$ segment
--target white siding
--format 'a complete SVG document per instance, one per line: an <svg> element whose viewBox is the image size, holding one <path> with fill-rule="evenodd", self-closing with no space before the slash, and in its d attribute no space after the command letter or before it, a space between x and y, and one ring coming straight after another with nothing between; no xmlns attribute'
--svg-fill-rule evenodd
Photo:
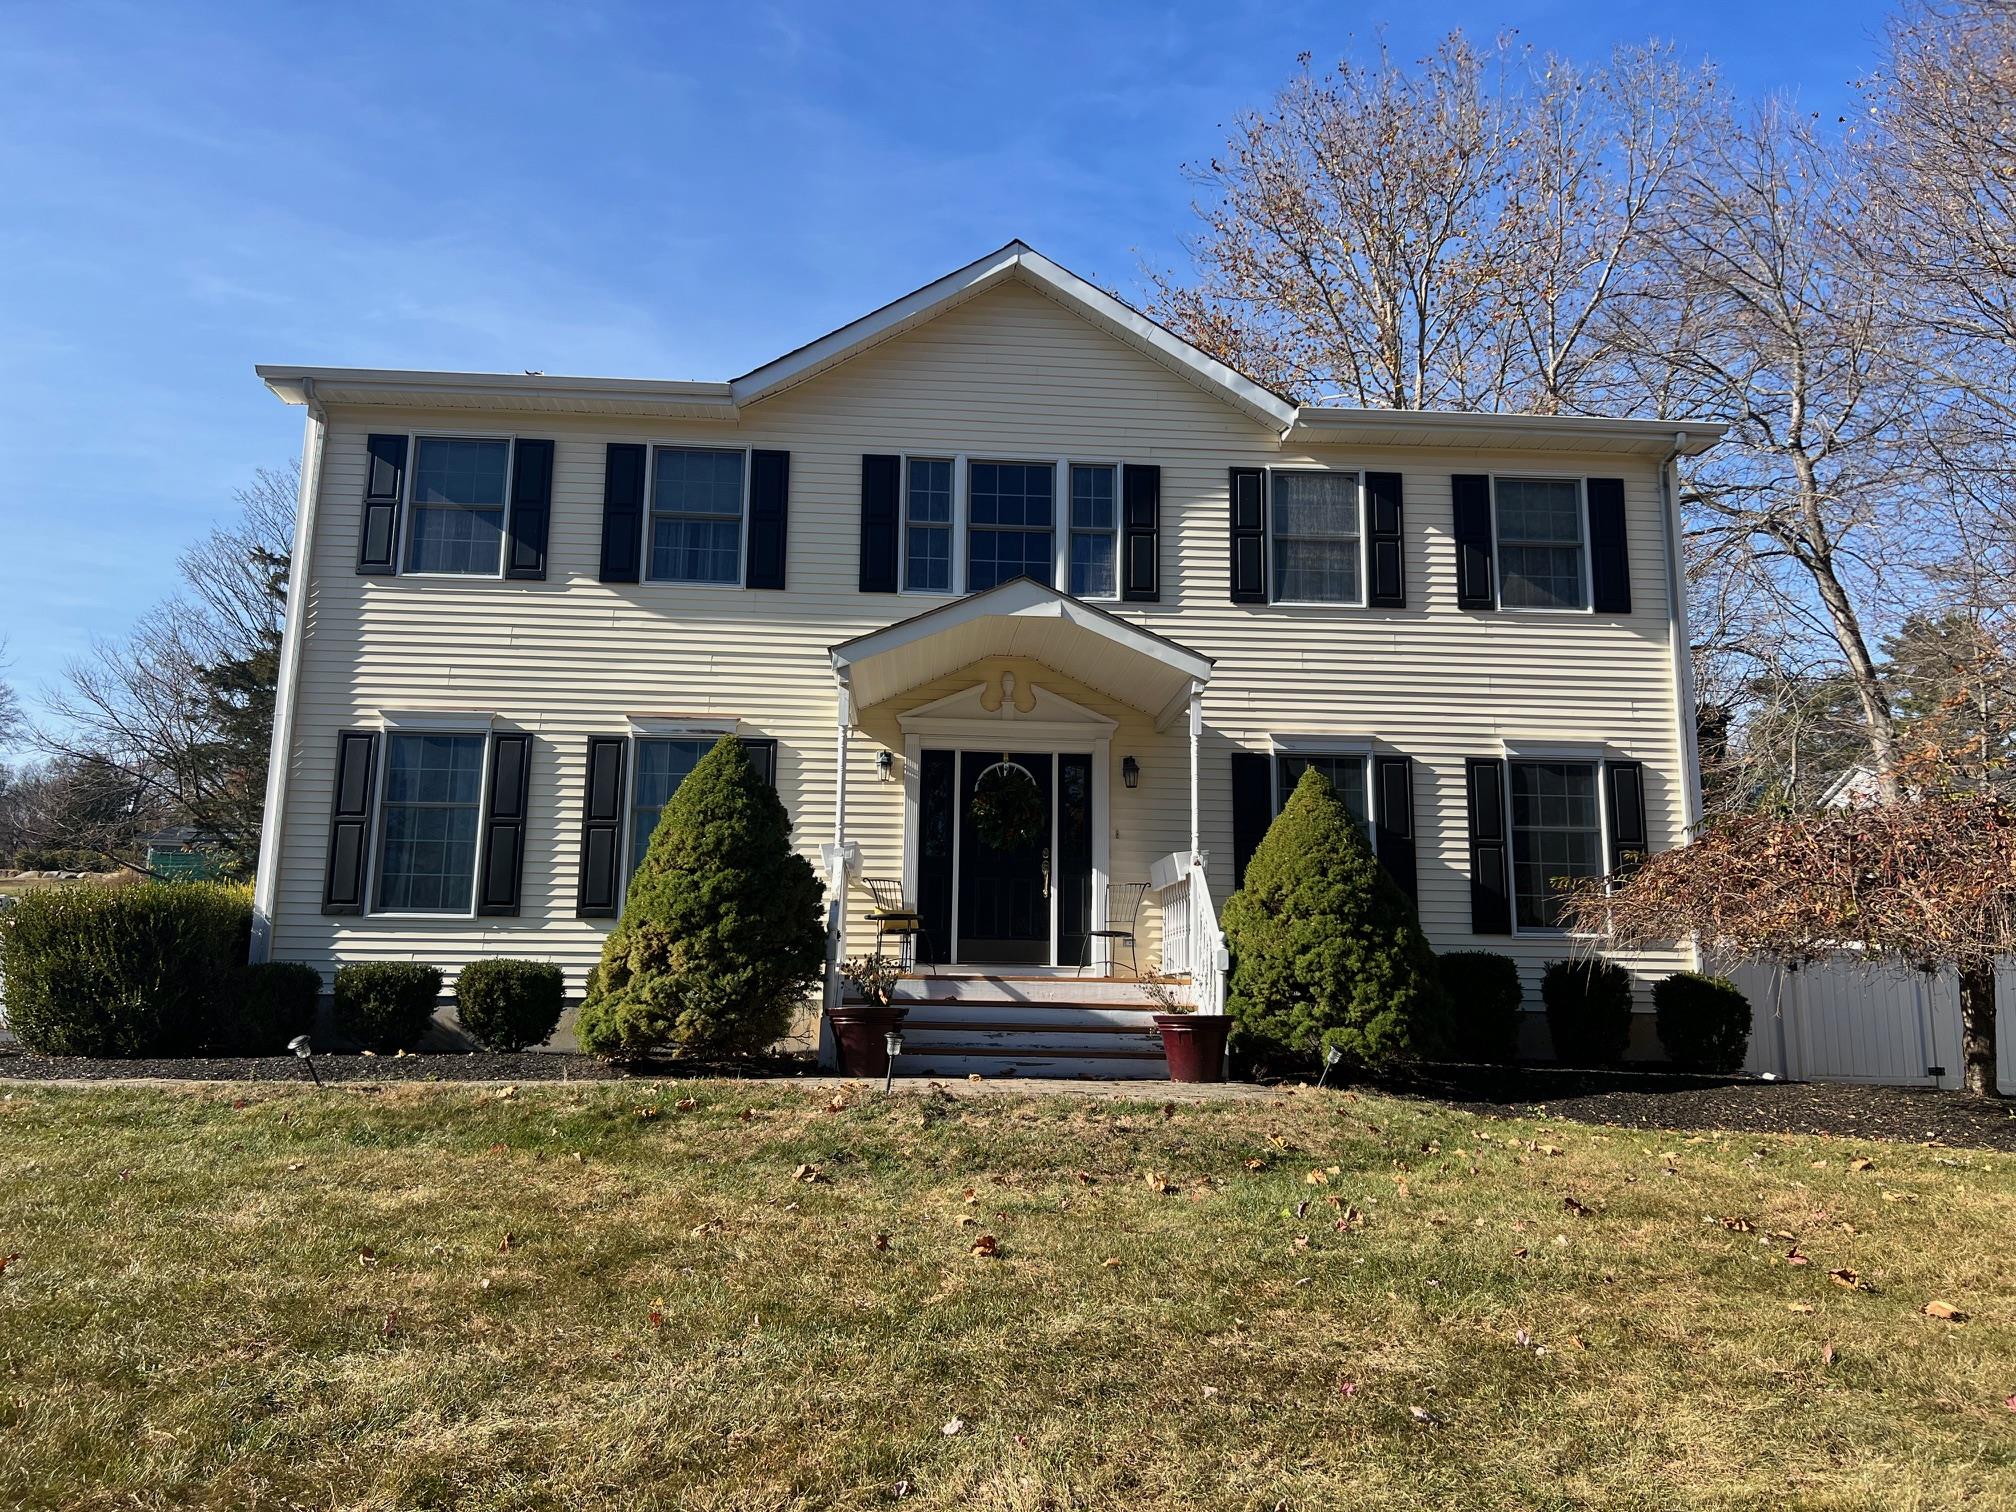
<svg viewBox="0 0 2016 1512"><path fill-rule="evenodd" d="M1500 739L1597 740L1645 764L1649 822L1655 847L1681 839L1683 805L1656 469L1643 457L1283 448L1276 435L1033 290L1011 282L725 423L526 414L519 432L558 442L547 581L360 578L353 572L367 433L411 429L495 434L510 417L335 408L321 484L275 913L274 957L316 963L412 956L452 968L488 952L558 959L575 987L596 958L607 924L573 917L585 738L620 731L631 713L731 715L780 742L779 785L809 857L832 835L834 695L826 648L943 600L856 591L861 453L898 451L1011 458L1071 455L1161 464L1163 602L1115 609L1218 660L1205 703L1202 823L1220 903L1230 889L1230 751L1265 747L1269 734L1369 736L1415 759L1422 918L1437 949L1479 946L1515 954L1536 987L1539 965L1569 952L1563 940L1470 936L1463 758L1498 753ZM328 919L319 910L335 733L389 709L477 709L536 736L522 916L509 920ZM792 452L788 592L598 583L603 446L609 439L778 447ZM1238 607L1227 599L1227 468L1237 465L1297 465L1398 471L1405 475L1406 610ZM1462 613L1456 609L1449 474L1498 470L1623 476L1629 514L1634 614L1617 622L1581 614ZM1122 722L1112 741L1113 871L1123 881L1187 840L1187 753L1182 725L1159 737L1144 716L1035 667L1026 676ZM848 825L872 874L901 874L902 783L876 781L878 740L902 753L893 712L981 680L978 668L870 712L852 747ZM1690 964L1679 951L1633 959L1652 974ZM1141 789L1127 792L1116 769L1127 753L1141 760Z"/></svg>

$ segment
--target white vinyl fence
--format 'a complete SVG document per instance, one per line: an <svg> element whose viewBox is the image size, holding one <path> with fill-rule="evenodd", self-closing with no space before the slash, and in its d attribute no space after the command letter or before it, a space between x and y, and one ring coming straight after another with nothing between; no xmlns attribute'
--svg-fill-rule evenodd
<svg viewBox="0 0 2016 1512"><path fill-rule="evenodd" d="M1788 970L1749 961L1722 970L1749 996L1755 1015L1745 1071L1799 1080L1850 1081L1953 1088L1961 1085L1961 1031L1957 979L1952 972L1929 974L1898 965L1866 966L1851 960L1836 960ZM2016 963L2005 963L1998 972L1998 1073L2003 1092L2016 1092Z"/></svg>

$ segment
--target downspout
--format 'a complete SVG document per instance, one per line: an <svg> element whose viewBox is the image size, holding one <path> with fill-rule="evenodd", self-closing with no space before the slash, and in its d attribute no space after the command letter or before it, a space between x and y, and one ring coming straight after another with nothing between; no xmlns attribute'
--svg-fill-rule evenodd
<svg viewBox="0 0 2016 1512"><path fill-rule="evenodd" d="M1676 737L1681 759L1682 815L1686 840L1692 841L1703 819L1704 804L1698 737L1698 720L1678 498L1677 461L1686 448L1686 433L1675 432L1672 448L1660 464L1659 477L1669 605L1669 638L1676 696ZM1688 945L1697 969L1701 960L1697 943Z"/></svg>
<svg viewBox="0 0 2016 1512"><path fill-rule="evenodd" d="M313 378L301 379L306 411L295 528L290 558L282 642L258 858L254 881L253 920L248 959L255 964L270 960L298 684L305 637L305 609L311 572L316 507L327 427L327 414L317 397Z"/></svg>

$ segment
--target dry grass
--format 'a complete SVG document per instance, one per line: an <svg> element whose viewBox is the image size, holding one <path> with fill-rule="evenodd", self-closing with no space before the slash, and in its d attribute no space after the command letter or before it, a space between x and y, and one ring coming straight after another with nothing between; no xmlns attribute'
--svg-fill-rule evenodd
<svg viewBox="0 0 2016 1512"><path fill-rule="evenodd" d="M2012 1157L1806 1139L1666 1137L1475 1118L1412 1104L1318 1094L1185 1106L859 1094L838 1112L802 1088L721 1083L524 1089L14 1091L0 1102L0 1255L20 1253L0 1276L0 1505L29 1507L943 1508L1722 1507L1923 1508L2016 1505L2016 1304ZM1963 1324L1923 1316L1934 1297L1968 1310ZM1857 1270L1874 1291L1835 1285L1832 1268Z"/></svg>

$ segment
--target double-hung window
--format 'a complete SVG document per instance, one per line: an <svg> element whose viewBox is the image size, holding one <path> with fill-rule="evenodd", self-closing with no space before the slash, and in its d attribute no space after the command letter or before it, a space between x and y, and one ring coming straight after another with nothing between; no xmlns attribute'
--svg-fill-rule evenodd
<svg viewBox="0 0 2016 1512"><path fill-rule="evenodd" d="M1514 760L1508 763L1508 774L1515 923L1522 929L1559 929L1563 884L1605 874L1603 817L1600 796L1600 765L1594 762Z"/></svg>
<svg viewBox="0 0 2016 1512"><path fill-rule="evenodd" d="M1368 757L1361 752L1326 754L1277 752L1275 757L1276 789L1275 812L1284 807L1307 769L1314 767L1326 777L1350 814L1365 828L1368 841L1376 846L1376 835L1369 803L1369 785L1367 779Z"/></svg>
<svg viewBox="0 0 2016 1512"><path fill-rule="evenodd" d="M969 463L968 592L982 591L1022 575L1047 585L1054 584L1056 467L1054 463L978 462Z"/></svg>
<svg viewBox="0 0 2016 1512"><path fill-rule="evenodd" d="M1111 465L1072 464L1070 472L1069 591L1076 597L1096 599L1117 597L1117 549L1118 503L1116 498L1117 468Z"/></svg>
<svg viewBox="0 0 2016 1512"><path fill-rule="evenodd" d="M905 491L905 586L909 591L948 593L952 591L953 483L954 464L950 459L910 458L906 464Z"/></svg>
<svg viewBox="0 0 2016 1512"><path fill-rule="evenodd" d="M628 876L633 876L644 858L664 808L686 778L718 741L719 735L705 734L692 736L652 737L638 736L634 741L634 770L629 809L630 827ZM768 739L746 739L740 742L759 775L774 786L776 742Z"/></svg>
<svg viewBox="0 0 2016 1512"><path fill-rule="evenodd" d="M380 803L380 848L375 907L378 911L462 914L470 911L477 858L487 737L480 734L430 734L388 733Z"/></svg>
<svg viewBox="0 0 2016 1512"><path fill-rule="evenodd" d="M744 452L732 450L657 447L654 454L650 518L650 578L657 581L736 585L742 578L745 485Z"/></svg>
<svg viewBox="0 0 2016 1512"><path fill-rule="evenodd" d="M1273 596L1276 601L1356 605L1364 603L1363 527L1360 476L1353 472L1282 470L1271 474L1270 521Z"/></svg>
<svg viewBox="0 0 2016 1512"><path fill-rule="evenodd" d="M1581 481L1573 478L1500 478L1494 481L1496 548L1500 603L1503 608L1584 610L1589 607L1585 513Z"/></svg>
<svg viewBox="0 0 2016 1512"><path fill-rule="evenodd" d="M416 439L405 568L406 572L493 576L500 572L511 453L510 441L422 436Z"/></svg>

